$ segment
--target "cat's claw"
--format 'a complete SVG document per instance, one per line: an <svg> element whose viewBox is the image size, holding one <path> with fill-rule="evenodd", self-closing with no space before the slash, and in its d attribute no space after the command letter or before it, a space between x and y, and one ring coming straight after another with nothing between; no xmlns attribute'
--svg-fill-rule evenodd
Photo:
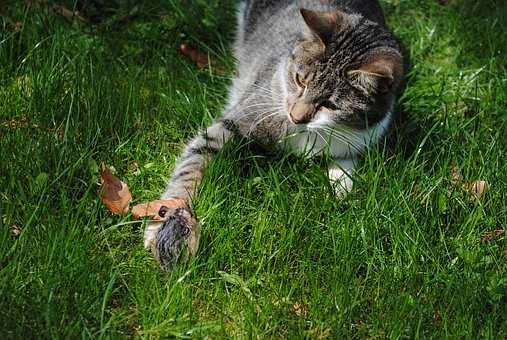
<svg viewBox="0 0 507 340"><path fill-rule="evenodd" d="M146 248L150 248L155 257L159 260L162 268L168 270L181 259L184 260L197 252L200 236L200 225L188 210L184 208L175 208L168 211L163 222L152 222L148 224L145 233L144 243Z"/></svg>

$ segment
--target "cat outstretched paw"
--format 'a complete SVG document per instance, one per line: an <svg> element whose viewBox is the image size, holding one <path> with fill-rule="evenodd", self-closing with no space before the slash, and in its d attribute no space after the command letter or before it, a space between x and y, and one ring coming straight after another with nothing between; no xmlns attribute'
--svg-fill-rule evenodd
<svg viewBox="0 0 507 340"><path fill-rule="evenodd" d="M169 208L164 206L160 208L159 215L163 218L162 222L150 222L145 232L145 247L150 248L155 257L159 260L162 268L168 270L180 260L186 260L189 256L193 255L197 252L200 236L200 225L187 208Z"/></svg>

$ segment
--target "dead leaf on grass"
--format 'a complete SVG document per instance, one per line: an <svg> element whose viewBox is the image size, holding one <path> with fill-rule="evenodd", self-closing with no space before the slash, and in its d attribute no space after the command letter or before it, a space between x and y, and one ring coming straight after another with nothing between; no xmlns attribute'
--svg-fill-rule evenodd
<svg viewBox="0 0 507 340"><path fill-rule="evenodd" d="M305 304L295 303L292 307L292 312L297 316L302 316L306 317L308 314L308 308Z"/></svg>
<svg viewBox="0 0 507 340"><path fill-rule="evenodd" d="M478 180L476 181L464 183L465 187L473 199L477 200L482 198L486 192L488 190L489 186L488 182L483 180Z"/></svg>
<svg viewBox="0 0 507 340"><path fill-rule="evenodd" d="M83 23L87 23L88 21L87 19L82 16L78 10L73 11L62 5L58 5L57 4L53 5L53 10L63 16L67 20L72 22L77 20Z"/></svg>
<svg viewBox="0 0 507 340"><path fill-rule="evenodd" d="M11 239L16 240L21 234L22 230L19 226L15 225L12 225L11 228L11 234L10 232Z"/></svg>
<svg viewBox="0 0 507 340"><path fill-rule="evenodd" d="M134 175L136 176L140 175L141 172L140 171L139 165L138 163L134 161L128 165L128 171Z"/></svg>
<svg viewBox="0 0 507 340"><path fill-rule="evenodd" d="M461 186L467 191L470 196L471 200L475 200L476 201L482 198L486 192L489 188L489 184L487 181L483 180L468 181L464 181L453 160L451 163L451 183L456 186Z"/></svg>
<svg viewBox="0 0 507 340"><path fill-rule="evenodd" d="M141 204L134 206L132 210L132 214L135 219L139 219L143 217L148 217L154 220L163 220L165 216L165 209L161 209L164 207L169 208L188 208L186 201L182 199L170 199L166 200L157 200Z"/></svg>
<svg viewBox="0 0 507 340"><path fill-rule="evenodd" d="M132 199L130 191L126 183L123 182L111 173L110 169L103 164L102 163L101 178L101 197L102 201L108 208L113 214L124 214L128 213L129 209L129 204Z"/></svg>
<svg viewBox="0 0 507 340"><path fill-rule="evenodd" d="M221 75L225 74L225 69L222 67L217 67L215 60L212 59L208 52L203 51L195 47L185 43L181 43L180 46L180 52L187 57L196 65L198 69L202 69L209 65L212 66L215 73Z"/></svg>
<svg viewBox="0 0 507 340"><path fill-rule="evenodd" d="M481 239L483 242L490 241L494 238L499 237L505 234L505 230L503 229L498 229L491 231L487 232L482 235Z"/></svg>
<svg viewBox="0 0 507 340"><path fill-rule="evenodd" d="M450 168L451 166L451 180L452 184L456 185L460 183L462 181L462 177L454 161L451 161Z"/></svg>
<svg viewBox="0 0 507 340"><path fill-rule="evenodd" d="M8 120L2 121L1 125L11 130L15 130L17 129L26 127L28 124L28 120L26 116L22 115L22 116L12 118Z"/></svg>

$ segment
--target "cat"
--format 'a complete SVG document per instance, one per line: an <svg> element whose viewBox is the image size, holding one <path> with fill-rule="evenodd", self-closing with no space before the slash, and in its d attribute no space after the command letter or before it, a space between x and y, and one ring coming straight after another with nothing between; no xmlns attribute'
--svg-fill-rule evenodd
<svg viewBox="0 0 507 340"><path fill-rule="evenodd" d="M327 171L338 197L344 197L353 187L352 175L358 158L364 150L384 136L393 118L395 101L404 73L402 51L395 37L388 29L378 0L279 0L242 0L237 15L238 28L234 45L234 53L237 60L237 74L232 83L227 104L220 118L190 141L177 162L162 199L178 198L187 202L187 207L169 210L166 222L150 222L145 231L144 242L164 268L168 268L181 257L196 254L200 235L200 227L191 210L191 199L208 163L230 139L237 137L249 139L271 147L311 156L326 154L334 160Z"/></svg>

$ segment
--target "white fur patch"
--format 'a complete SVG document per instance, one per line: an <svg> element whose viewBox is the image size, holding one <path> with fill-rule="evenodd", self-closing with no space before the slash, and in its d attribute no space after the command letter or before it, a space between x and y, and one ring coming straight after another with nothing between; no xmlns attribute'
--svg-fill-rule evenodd
<svg viewBox="0 0 507 340"><path fill-rule="evenodd" d="M337 165L331 166L328 170L328 174L330 181L334 188L335 194L338 198L344 198L352 189L353 185L353 181L351 177L352 173L354 169L355 165L353 160L341 160Z"/></svg>
<svg viewBox="0 0 507 340"><path fill-rule="evenodd" d="M340 126L332 129L332 133L318 127L326 125L329 119L325 117L319 117L313 122L307 125L309 129L297 131L289 136L285 139L285 146L297 153L305 155L310 157L327 153L336 158L351 158L361 153L371 145L377 143L380 138L384 135L392 120L393 113L389 112L380 122L373 127L366 130L359 131L345 126Z"/></svg>

